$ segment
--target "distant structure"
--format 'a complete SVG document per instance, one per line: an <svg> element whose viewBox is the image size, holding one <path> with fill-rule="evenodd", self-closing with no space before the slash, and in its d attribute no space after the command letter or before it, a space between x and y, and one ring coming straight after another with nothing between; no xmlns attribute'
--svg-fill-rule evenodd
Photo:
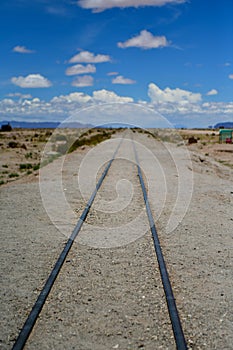
<svg viewBox="0 0 233 350"><path fill-rule="evenodd" d="M1 127L1 131L7 131L8 132L12 130L12 128L10 124L10 123L6 124L3 124Z"/></svg>
<svg viewBox="0 0 233 350"><path fill-rule="evenodd" d="M215 129L224 129L222 128L229 129L233 129L233 121L229 122L223 122L219 123L214 126Z"/></svg>
<svg viewBox="0 0 233 350"><path fill-rule="evenodd" d="M219 142L222 143L227 143L232 144L233 142L233 129L220 129L219 132Z"/></svg>

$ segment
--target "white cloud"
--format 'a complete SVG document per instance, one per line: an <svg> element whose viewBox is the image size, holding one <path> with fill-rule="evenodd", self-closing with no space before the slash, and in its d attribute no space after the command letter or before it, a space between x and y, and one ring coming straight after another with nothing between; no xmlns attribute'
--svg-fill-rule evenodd
<svg viewBox="0 0 233 350"><path fill-rule="evenodd" d="M25 107L25 106L29 106L33 109L38 108L40 108L41 102L42 101L38 98L34 98L31 100L25 100L22 102L22 106Z"/></svg>
<svg viewBox="0 0 233 350"><path fill-rule="evenodd" d="M143 127L153 127L158 126L156 119L156 114L159 113L166 118L172 123L177 124L181 124L188 127L204 127L215 124L222 121L227 121L232 119L233 111L233 102L215 102L211 101L207 102L196 102L197 98L193 99L189 96L188 100L193 102L187 102L185 97L178 99L179 103L170 101L175 99L168 98L169 93L167 92L166 98L159 99L160 102L153 102L141 101L136 105L140 105L143 110L135 107L133 98L126 96L119 96L113 91L103 90L99 90L90 95L80 92L74 92L66 95L54 96L50 101L45 101L38 98L28 99L14 99L6 98L0 101L0 120L14 120L47 121L61 121L73 115L76 121L97 125L104 122L108 123L116 121L133 124L137 124ZM177 91L177 88L171 91Z"/></svg>
<svg viewBox="0 0 233 350"><path fill-rule="evenodd" d="M109 103L123 102L126 103L133 102L133 98L129 97L122 97L118 95L114 92L103 89L103 90L94 91L93 94L93 98L95 101Z"/></svg>
<svg viewBox="0 0 233 350"><path fill-rule="evenodd" d="M217 95L218 93L219 92L215 89L210 89L212 90L208 91L206 95L209 96Z"/></svg>
<svg viewBox="0 0 233 350"><path fill-rule="evenodd" d="M120 74L117 72L110 72L106 74L109 76L114 76Z"/></svg>
<svg viewBox="0 0 233 350"><path fill-rule="evenodd" d="M12 51L14 52L26 54L31 54L36 52L33 50L28 49L24 46L15 46Z"/></svg>
<svg viewBox="0 0 233 350"><path fill-rule="evenodd" d="M15 100L8 98L1 100L0 98L0 120L4 120L14 118L22 120L28 119L37 121L41 121L44 117L46 121L56 120L54 121L60 121L72 115L79 114L77 118L80 122L89 123L99 122L95 118L95 111L99 110L103 104L110 103L116 104L117 103L126 103L133 102L132 97L124 97L117 95L114 91L98 90L93 92L92 96L84 93L85 92L75 92L65 95L54 96L50 101L44 101L37 98L23 100L21 99ZM78 114L84 108L93 106L91 113L92 117L88 116L89 119L86 120L82 113ZM109 116L105 116L107 118L114 114L113 107L109 106ZM118 115L122 110L122 106L116 105ZM101 119L101 116L97 117Z"/></svg>
<svg viewBox="0 0 233 350"><path fill-rule="evenodd" d="M146 49L159 48L169 46L170 43L167 40L165 36L155 36L151 33L146 30L142 30L139 35L132 38L124 42L118 42L117 46L121 48L136 47Z"/></svg>
<svg viewBox="0 0 233 350"><path fill-rule="evenodd" d="M6 98L0 101L0 102L2 106L9 106L7 107L11 106L14 106L15 105L15 101L14 101L11 99L6 99Z"/></svg>
<svg viewBox="0 0 233 350"><path fill-rule="evenodd" d="M229 74L228 78L229 76L229 79L233 79L233 74Z"/></svg>
<svg viewBox="0 0 233 350"><path fill-rule="evenodd" d="M136 82L137 81L128 78L124 78L124 77L120 75L118 76L113 79L112 78L112 83L115 84L124 84L122 85L131 84L135 84Z"/></svg>
<svg viewBox="0 0 233 350"><path fill-rule="evenodd" d="M12 83L22 88L46 88L51 86L52 84L48 79L39 74L29 74L29 75L25 77L21 76L17 77L13 77L11 80Z"/></svg>
<svg viewBox="0 0 233 350"><path fill-rule="evenodd" d="M90 64L89 64L85 66L81 64L78 64L71 67L67 68L66 73L67 76L78 75L78 74L95 73L96 71L96 67L94 65Z"/></svg>
<svg viewBox="0 0 233 350"><path fill-rule="evenodd" d="M185 2L188 0L79 0L78 3L79 6L85 9L91 9L95 12L99 12L108 9L117 7L118 8L136 7L155 6L163 6L169 4L180 4Z"/></svg>
<svg viewBox="0 0 233 350"><path fill-rule="evenodd" d="M175 89L171 89L168 87L163 90L159 88L156 84L152 83L150 83L148 89L148 94L151 99L152 103L161 103L165 102L182 104L191 103L195 103L200 102L202 98L200 93L195 93L177 88Z"/></svg>
<svg viewBox="0 0 233 350"><path fill-rule="evenodd" d="M69 63L100 63L112 61L109 55L105 55L101 54L94 55L94 54L88 51L83 51L73 56L69 61Z"/></svg>
<svg viewBox="0 0 233 350"><path fill-rule="evenodd" d="M204 102L201 107L201 111L202 113L205 112L217 114L221 115L222 114L228 114L232 115L233 113L233 102L223 103L225 102Z"/></svg>
<svg viewBox="0 0 233 350"><path fill-rule="evenodd" d="M73 93L68 94L70 95L65 95L55 96L51 101L51 103L60 104L69 103L67 104L76 103L84 104L91 101L92 97L82 92L75 92Z"/></svg>
<svg viewBox="0 0 233 350"><path fill-rule="evenodd" d="M94 80L92 76L86 75L78 77L72 82L72 86L78 87L82 87L93 86L93 84Z"/></svg>
<svg viewBox="0 0 233 350"><path fill-rule="evenodd" d="M231 66L231 63L230 62L226 62L225 64L224 62L224 66L227 66L225 67L230 66Z"/></svg>

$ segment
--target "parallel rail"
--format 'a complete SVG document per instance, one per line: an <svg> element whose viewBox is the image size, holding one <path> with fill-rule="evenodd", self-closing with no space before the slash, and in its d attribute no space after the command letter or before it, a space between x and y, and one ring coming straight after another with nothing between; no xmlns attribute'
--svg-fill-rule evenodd
<svg viewBox="0 0 233 350"><path fill-rule="evenodd" d="M145 185L143 178L138 156L135 143L132 139L136 163L137 163L137 167L139 179L141 186L142 190L148 218L152 235L155 250L159 267L162 282L166 298L167 305L176 344L177 350L187 350L187 346L182 327L173 292L168 273L165 261L163 255L160 243L155 224L151 210Z"/></svg>
<svg viewBox="0 0 233 350"><path fill-rule="evenodd" d="M101 186L118 152L124 138L122 138L117 147L112 157L105 168L90 198L77 223L64 248L60 254L46 282L20 332L13 346L12 350L22 350L26 343L34 326L43 307L55 281L76 238L86 218L93 203L97 193ZM170 318L177 350L187 350L187 346L175 300L165 262L160 244L152 213L150 206L146 189L142 174L137 151L134 140L132 138L132 143L137 167L138 175L142 190L148 218L153 240L163 286L165 294Z"/></svg>
<svg viewBox="0 0 233 350"><path fill-rule="evenodd" d="M54 283L60 271L71 248L75 239L80 231L83 224L95 199L96 195L102 184L104 179L105 178L120 147L123 140L122 138L117 147L112 157L105 168L92 194L75 227L64 248L57 260L43 288L36 301L17 338L12 350L21 350L23 349L34 326L49 294Z"/></svg>

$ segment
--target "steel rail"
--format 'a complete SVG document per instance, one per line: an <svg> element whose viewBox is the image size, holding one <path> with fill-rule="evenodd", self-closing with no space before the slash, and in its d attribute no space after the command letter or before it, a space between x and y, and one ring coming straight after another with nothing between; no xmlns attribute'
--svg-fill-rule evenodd
<svg viewBox="0 0 233 350"><path fill-rule="evenodd" d="M151 209L148 198L147 192L143 178L138 156L134 140L132 139L136 163L137 165L138 175L142 190L148 218L152 235L154 246L159 267L160 273L161 278L165 294L168 310L171 322L177 350L187 350L187 344L184 335L179 315L177 308L175 299L170 281L169 276L166 265L163 255L159 239L153 217Z"/></svg>
<svg viewBox="0 0 233 350"><path fill-rule="evenodd" d="M33 328L47 298L58 275L69 252L72 246L74 241L78 234L84 222L93 203L97 193L103 182L114 160L124 138L122 138L118 145L112 157L105 168L92 194L77 223L64 248L60 254L45 284L36 301L19 334L11 350L22 350L24 347Z"/></svg>

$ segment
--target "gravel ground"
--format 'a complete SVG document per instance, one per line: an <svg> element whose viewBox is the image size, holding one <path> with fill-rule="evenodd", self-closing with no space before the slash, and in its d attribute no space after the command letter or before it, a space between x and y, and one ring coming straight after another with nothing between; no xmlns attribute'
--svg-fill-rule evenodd
<svg viewBox="0 0 233 350"><path fill-rule="evenodd" d="M181 147L171 144L159 145L156 141L152 143L147 139L141 137L141 141L156 155L166 175L167 185L168 190L165 205L157 222L157 227L159 231L165 257L175 292L184 330L191 349L232 349L233 339L233 319L231 311L233 307L233 287L232 283L233 271L233 205L233 171L229 168L221 165L210 157L206 157L195 152L190 152L192 162L190 167L189 154ZM188 178L185 174L185 168L193 174L193 188L191 201L183 219L173 232L166 233L168 219L171 215L171 208L174 204L174 199L177 195L177 189L178 185L174 178L183 177L184 192L189 196ZM174 172L174 165L169 157L164 155L164 146L169 150L175 160L178 171ZM182 210L182 206L177 206ZM154 201L151 201L153 207ZM155 218L156 213L154 209Z"/></svg>
<svg viewBox="0 0 233 350"><path fill-rule="evenodd" d="M155 349L175 349L174 342L146 215L130 142L125 139L112 165L77 240L74 244L26 346L27 349ZM185 333L190 349L232 349L233 340L232 313L232 257L233 239L232 194L233 188L232 171L210 158L204 157L195 152L187 153L184 146L178 147L174 144L161 143L143 134L134 134L153 212ZM70 154L64 159L58 159L44 168L39 187L38 180L35 176L2 187L0 191L1 203L2 250L1 255L1 349L10 349L21 327L68 236L84 207L86 198L93 189L93 174L98 176L118 141L105 143L105 152L99 152L101 159L87 149ZM81 177L82 185L78 190L78 173ZM66 204L60 205L61 198L66 198Z"/></svg>

